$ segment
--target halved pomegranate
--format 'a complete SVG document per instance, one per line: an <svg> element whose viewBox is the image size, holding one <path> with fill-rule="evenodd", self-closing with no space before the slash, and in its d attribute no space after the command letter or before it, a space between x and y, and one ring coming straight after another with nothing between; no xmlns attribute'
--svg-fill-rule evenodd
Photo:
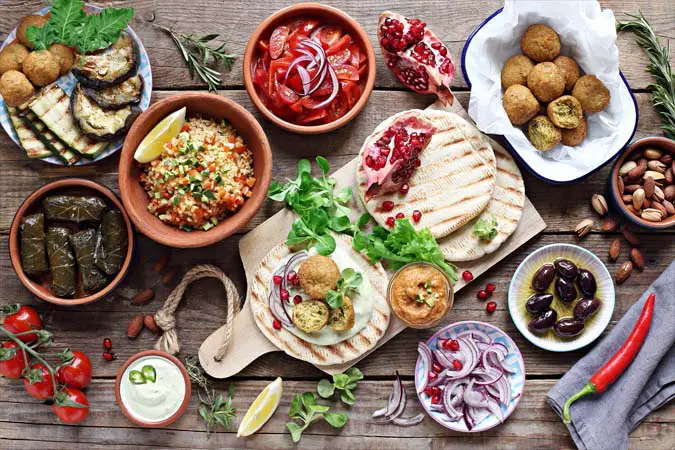
<svg viewBox="0 0 675 450"><path fill-rule="evenodd" d="M438 37L420 19L408 19L396 13L385 11L380 16L378 26L378 38L387 65L402 83L414 91L420 93L433 93L445 104L452 104L454 97L450 90L450 84L454 75L455 69L451 54L448 49Z"/></svg>
<svg viewBox="0 0 675 450"><path fill-rule="evenodd" d="M364 152L362 163L367 176L366 201L377 195L398 192L402 186L406 185L420 163L419 156L429 143L433 134L437 129L426 119L413 112L408 112L400 116L386 129L377 134L370 139Z"/></svg>

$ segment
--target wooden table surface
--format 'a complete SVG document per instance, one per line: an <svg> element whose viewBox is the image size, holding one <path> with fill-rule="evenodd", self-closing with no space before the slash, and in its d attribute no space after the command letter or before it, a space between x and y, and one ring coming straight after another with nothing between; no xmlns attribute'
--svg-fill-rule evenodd
<svg viewBox="0 0 675 450"><path fill-rule="evenodd" d="M95 379L87 390L92 412L81 426L59 425L49 407L27 397L21 383L0 380L0 448L105 448L160 447L203 448L285 448L293 446L284 426L292 394L314 389L322 373L312 366L276 352L260 358L231 380L236 391L234 403L239 413L232 429L207 436L197 413L198 400L195 394L184 417L163 430L134 428L115 405L113 389L116 372L126 358L153 345L156 337L146 331L134 341L126 337L126 325L134 315L156 312L173 286L158 285L155 300L142 308L117 297L82 307L65 308L39 302L21 285L10 265L8 247L9 226L19 204L35 189L52 180L68 176L89 178L117 190L117 155L83 168L65 168L27 159L5 134L0 132L0 302L34 304L48 329L54 333L54 349L72 348L86 351L92 359ZM525 256L543 245L559 242L576 243L573 227L584 218L596 218L590 207L590 194L605 191L609 169L608 165L590 177L568 187L545 184L523 169L527 194L548 225L546 231L519 249L459 294L446 321L479 320L491 323L508 332L523 352L527 373L526 389L519 407L504 425L478 435L449 432L428 418L418 427L404 428L369 423L370 414L385 402L396 369L411 385L417 342L430 336L435 330L406 330L358 365L367 377L357 388L357 404L350 409L349 423L338 433L322 422L306 431L298 448L574 448L566 428L545 403L545 393L587 350L558 354L540 350L526 341L516 330L507 311L506 294L511 275ZM237 101L257 116L266 131L274 153L273 179L281 180L294 175L297 159L326 155L335 169L356 156L363 140L381 120L403 109L427 107L434 99L409 92L399 84L385 66L377 48L377 85L366 107L354 122L331 134L311 137L289 134L266 122L256 111L243 88L241 66L246 39L261 20L286 5L287 1L142 0L130 2L105 2L135 7L137 13L131 25L143 41L151 60L155 100L183 91L205 89L202 83L192 80L171 40L151 25L155 23L198 34L220 33L238 59L232 71L224 75L220 94ZM160 255L170 254L171 263L183 272L198 263L212 263L223 269L245 294L246 284L238 252L239 238L280 209L269 201L241 233L207 249L185 251L166 248L140 236L132 272L118 292L128 296L158 282L150 268ZM422 17L450 47L458 65L466 36L502 3L498 0L400 0L394 9L406 15ZM226 314L221 286L207 279L192 285L176 317L184 354L195 354L203 340L224 322ZM639 233L648 264L617 289L615 310L609 330L674 257L675 247L674 233ZM630 34L621 34L618 39L620 66L637 98L640 115L636 138L662 134L647 88L652 79L645 71L647 59ZM259 433L247 440L236 439L236 428L247 407L264 386L277 376L284 377L284 395L277 413ZM600 2L620 19L623 12L643 12L666 42L675 48L675 3L669 0L614 0ZM630 435L631 448L659 449L672 448L675 442L675 403L654 413ZM377 17L392 3L382 0L336 0L329 2L359 20L375 44ZM0 5L0 38L4 38L22 16L41 9L45 1L1 0ZM606 260L609 243L617 234L594 231L579 243ZM489 316L474 292L488 281L496 284L497 311ZM470 96L460 70L452 83L458 99L466 108ZM106 363L101 357L103 337L111 337L118 360ZM625 244L619 262L606 264L612 273L628 255ZM415 399L407 410L416 414L421 408ZM219 380L214 386L222 390L228 384Z"/></svg>

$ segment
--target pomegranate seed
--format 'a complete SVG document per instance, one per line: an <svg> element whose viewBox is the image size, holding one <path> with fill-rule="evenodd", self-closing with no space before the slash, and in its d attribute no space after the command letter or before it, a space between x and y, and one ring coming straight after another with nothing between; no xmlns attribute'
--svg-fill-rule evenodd
<svg viewBox="0 0 675 450"><path fill-rule="evenodd" d="M384 201L381 206L382 210L386 212L392 211L395 205L393 201Z"/></svg>
<svg viewBox="0 0 675 450"><path fill-rule="evenodd" d="M495 292L496 288L496 285L492 283L488 283L486 286L485 290L490 293Z"/></svg>
<svg viewBox="0 0 675 450"><path fill-rule="evenodd" d="M106 361L113 361L115 358L114 354L110 352L104 352L103 355L103 359Z"/></svg>
<svg viewBox="0 0 675 450"><path fill-rule="evenodd" d="M417 223L421 220L422 214L419 210L414 210L412 216L414 222Z"/></svg>
<svg viewBox="0 0 675 450"><path fill-rule="evenodd" d="M431 380L435 379L438 375L436 372L430 371L428 375L428 378Z"/></svg>
<svg viewBox="0 0 675 450"><path fill-rule="evenodd" d="M104 338L103 343L104 349L109 351L112 347L112 343L111 339L107 338Z"/></svg>
<svg viewBox="0 0 675 450"><path fill-rule="evenodd" d="M496 311L497 305L495 302L488 302L486 306L486 311L489 313L493 313Z"/></svg>
<svg viewBox="0 0 675 450"><path fill-rule="evenodd" d="M287 276L287 280L293 285L295 285L299 284L299 278L297 272L293 271L290 271Z"/></svg>
<svg viewBox="0 0 675 450"><path fill-rule="evenodd" d="M294 304L296 305L302 302L303 301L301 296L299 295L295 295L293 299Z"/></svg>
<svg viewBox="0 0 675 450"><path fill-rule="evenodd" d="M469 271L467 270L462 273L462 277L465 281L469 282L473 280L474 278L473 274Z"/></svg>
<svg viewBox="0 0 675 450"><path fill-rule="evenodd" d="M273 281L275 285L281 285L283 278L282 276L276 275L274 276L273 277Z"/></svg>
<svg viewBox="0 0 675 450"><path fill-rule="evenodd" d="M457 340L453 339L451 340L446 340L444 344L444 348L449 349L452 351L458 351L460 347L459 343Z"/></svg>
<svg viewBox="0 0 675 450"><path fill-rule="evenodd" d="M281 323L278 319L274 319L273 322L273 328L278 331L281 330L281 326L282 327Z"/></svg>
<svg viewBox="0 0 675 450"><path fill-rule="evenodd" d="M282 288L280 290L280 296L281 300L286 301L289 299L289 293L286 289Z"/></svg>
<svg viewBox="0 0 675 450"><path fill-rule="evenodd" d="M432 397L434 394L433 388L431 387L427 387L424 389L424 393L429 396Z"/></svg>
<svg viewBox="0 0 675 450"><path fill-rule="evenodd" d="M481 300L486 300L489 296L488 292L484 290L481 290L477 292L477 298Z"/></svg>
<svg viewBox="0 0 675 450"><path fill-rule="evenodd" d="M436 395L432 397L431 402L433 404L439 404L440 402L440 395Z"/></svg>
<svg viewBox="0 0 675 450"><path fill-rule="evenodd" d="M453 360L452 364L454 369L458 371L462 369L463 368L463 364L458 360Z"/></svg>
<svg viewBox="0 0 675 450"><path fill-rule="evenodd" d="M401 212L399 213L397 213L395 217L397 218L395 219L402 219L406 216Z"/></svg>
<svg viewBox="0 0 675 450"><path fill-rule="evenodd" d="M409 189L409 185L406 183L399 188L399 192L404 195L408 193Z"/></svg>
<svg viewBox="0 0 675 450"><path fill-rule="evenodd" d="M395 223L395 221L394 217L391 216L387 218L385 222L387 226L392 227L394 227Z"/></svg>
<svg viewBox="0 0 675 450"><path fill-rule="evenodd" d="M442 367L438 364L433 362L432 369L435 373L440 373L442 371Z"/></svg>

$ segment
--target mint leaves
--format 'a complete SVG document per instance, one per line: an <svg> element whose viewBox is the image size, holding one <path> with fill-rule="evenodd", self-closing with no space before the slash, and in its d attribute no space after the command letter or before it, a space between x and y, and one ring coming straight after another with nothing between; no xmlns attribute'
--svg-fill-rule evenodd
<svg viewBox="0 0 675 450"><path fill-rule="evenodd" d="M310 392L306 392L302 394L296 394L292 400L289 412L289 417L293 420L285 424L290 433L293 442L298 442L301 438L302 434L310 425L323 419L335 428L342 428L346 423L348 419L347 415L343 413L330 413L328 406L318 404L314 393Z"/></svg>
<svg viewBox="0 0 675 450"><path fill-rule="evenodd" d="M134 15L134 8L105 8L98 14L86 14L84 10L84 2L80 0L56 0L50 11L51 15L49 21L42 27L32 26L28 28L27 33L28 38L38 50L45 50L55 43L61 43L70 47L76 47L79 53L85 53L108 47L118 39L121 31L125 29Z"/></svg>
<svg viewBox="0 0 675 450"><path fill-rule="evenodd" d="M497 229L498 223L494 215L491 215L491 219L484 218L480 219L475 223L472 234L476 237L482 240L489 241L493 239L499 234Z"/></svg>
<svg viewBox="0 0 675 450"><path fill-rule="evenodd" d="M347 268L342 271L341 276L338 280L336 290L329 290L326 294L326 302L331 309L339 308L343 305L344 296L350 292L350 291L357 290L361 284L363 280L362 274L351 268Z"/></svg>
<svg viewBox="0 0 675 450"><path fill-rule="evenodd" d="M332 382L327 379L321 379L317 386L317 393L323 398L329 398L333 396L336 390L340 391L340 398L342 402L351 406L355 403L356 399L352 391L357 387L357 382L364 378L363 374L358 368L354 367L343 373L335 374L332 377Z"/></svg>

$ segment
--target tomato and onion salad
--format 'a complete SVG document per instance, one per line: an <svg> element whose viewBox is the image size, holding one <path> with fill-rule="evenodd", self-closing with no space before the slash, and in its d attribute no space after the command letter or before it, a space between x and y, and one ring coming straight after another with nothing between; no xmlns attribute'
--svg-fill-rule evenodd
<svg viewBox="0 0 675 450"><path fill-rule="evenodd" d="M315 18L299 18L277 26L271 32L268 38L262 39L256 44L257 52L251 68L253 84L264 105L276 116L291 123L308 126L331 123L342 117L355 106L363 93L368 67L365 49L341 26L324 22Z"/></svg>

